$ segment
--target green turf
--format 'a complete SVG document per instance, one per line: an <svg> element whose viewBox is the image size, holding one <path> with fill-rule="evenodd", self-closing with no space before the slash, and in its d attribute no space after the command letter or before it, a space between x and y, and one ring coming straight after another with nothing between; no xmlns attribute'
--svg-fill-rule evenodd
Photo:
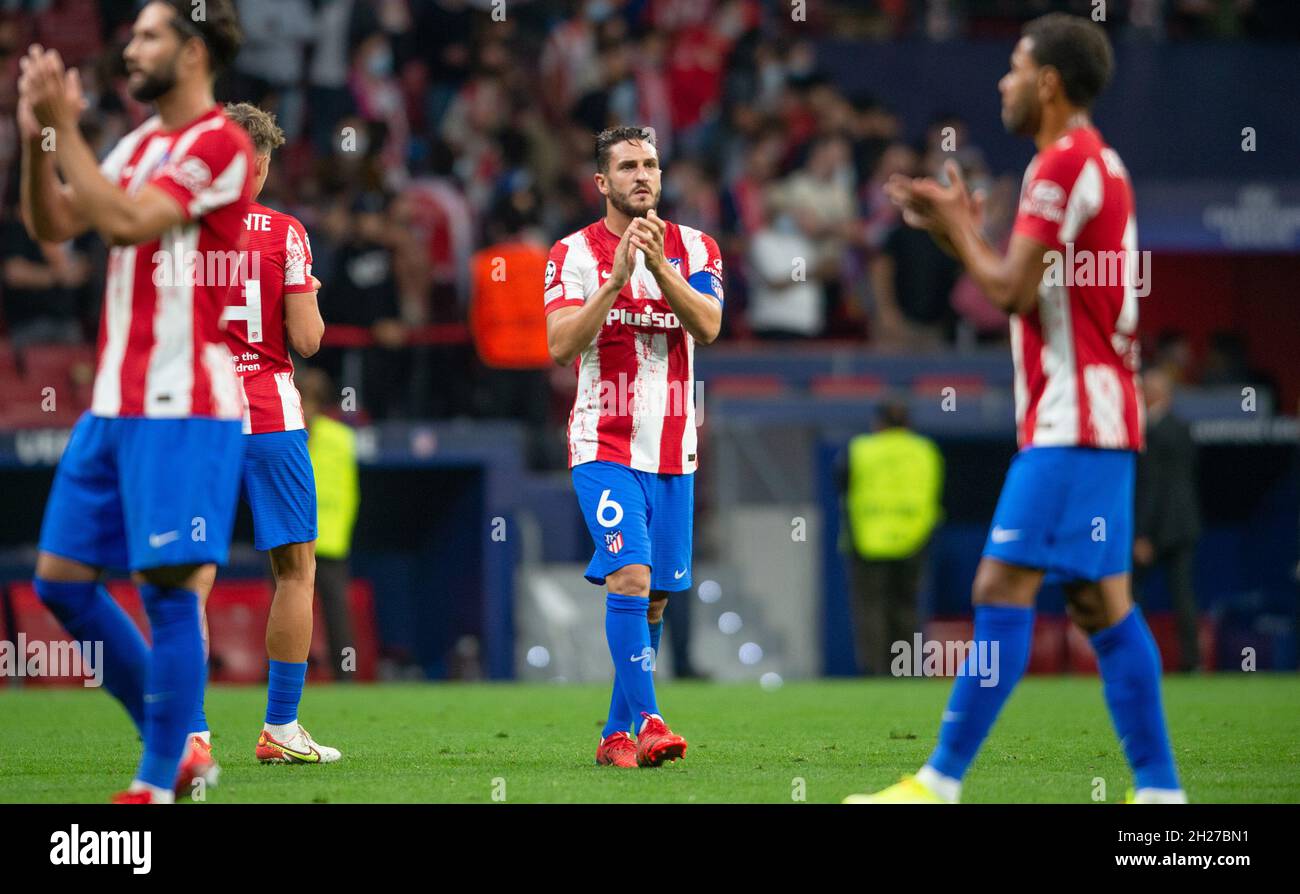
<svg viewBox="0 0 1300 894"><path fill-rule="evenodd" d="M213 687L207 709L224 775L209 802L490 802L502 789L508 802L791 802L802 791L807 802L835 801L852 792L880 787L915 769L930 751L950 680L889 680L792 683L770 693L755 685L661 684L660 703L675 729L691 742L686 760L653 771L595 767L592 756L608 699L606 687L493 684L326 686L308 688L302 718L320 740L344 750L343 762L330 766L260 766L251 754L265 699L261 688ZM1165 680L1167 713L1184 783L1194 801L1300 801L1300 678L1293 675L1227 674ZM1095 778L1105 779L1107 801L1121 800L1131 782L1094 678L1030 678L1018 688L967 779L964 801L1090 802ZM101 801L130 780L139 747L124 713L105 693L83 690L0 689L0 802Z"/></svg>

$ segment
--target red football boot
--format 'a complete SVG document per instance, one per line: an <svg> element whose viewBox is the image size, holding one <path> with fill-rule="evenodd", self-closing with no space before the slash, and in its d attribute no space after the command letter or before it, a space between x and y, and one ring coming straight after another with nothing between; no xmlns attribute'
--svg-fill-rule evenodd
<svg viewBox="0 0 1300 894"><path fill-rule="evenodd" d="M112 796L110 803L115 804L154 804L151 791L145 790L140 790L138 791L122 791Z"/></svg>
<svg viewBox="0 0 1300 894"><path fill-rule="evenodd" d="M637 746L627 731L618 731L611 734L600 742L596 755L596 764L630 768L637 766Z"/></svg>
<svg viewBox="0 0 1300 894"><path fill-rule="evenodd" d="M681 737L671 732L661 718L642 712L645 722L637 737L637 764L641 767L657 767L666 762L670 762L683 757L687 748L687 742Z"/></svg>
<svg viewBox="0 0 1300 894"><path fill-rule="evenodd" d="M187 743L186 751L181 763L175 783L174 791L177 798L191 797L194 793L196 780L203 780L204 785L211 787L216 785L219 777L220 769L212 756L211 744L196 735L191 735Z"/></svg>

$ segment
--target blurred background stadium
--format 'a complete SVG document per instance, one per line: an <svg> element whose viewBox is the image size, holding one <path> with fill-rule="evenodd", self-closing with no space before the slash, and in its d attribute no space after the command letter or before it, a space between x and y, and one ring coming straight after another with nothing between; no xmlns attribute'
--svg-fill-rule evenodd
<svg viewBox="0 0 1300 894"><path fill-rule="evenodd" d="M355 678L605 680L609 672L598 591L580 577L592 549L566 474L563 427L576 382L548 361L541 336L541 276L492 279L493 259L508 257L513 270L544 264L548 246L603 213L592 179L592 133L619 122L654 126L665 165L663 216L716 235L727 267L723 336L696 355L703 392L694 589L669 607L665 671L778 685L781 680L857 673L835 467L849 437L869 429L882 400L905 401L914 427L937 441L947 462L942 521L923 557L918 614L929 637L965 637L970 583L1015 437L1005 322L928 240L904 231L879 187L895 171L934 172L952 156L989 196L989 239L1006 238L1031 144L1002 132L996 88L1022 21L1056 8L1089 14L1098 4L1084 0L807 0L588 0L581 2L459 0L246 0L238 3L247 45L218 94L275 109L290 141L276 156L262 202L297 215L311 235L326 331L324 349L307 363L330 376L325 411L356 430L361 502L350 552ZM1150 293L1142 302L1142 356L1174 383L1173 414L1188 423L1196 457L1188 477L1199 522L1192 561L1202 668L1237 667L1250 647L1261 669L1291 669L1297 662L1297 581L1300 221L1300 118L1300 4L1284 0L1113 0L1102 5L1117 52L1117 79L1095 110L1100 128L1128 165L1136 187L1141 248L1151 252ZM37 40L81 68L92 106L82 122L102 153L147 114L125 94L119 53L136 4L87 0L0 0L0 179L4 184L0 289L0 637L59 635L29 589L42 507L69 428L88 402L106 249L94 235L61 246L31 243L17 218L16 57ZM253 682L263 676L262 629L270 593L245 513L212 607L214 679ZM1059 591L1045 592L1031 670L1085 673L1093 666L1085 639L1069 634ZM1142 595L1170 670L1182 666L1166 571L1156 567L1142 579ZM798 258L808 276L796 289L772 284ZM315 675L330 676L322 638Z"/></svg>

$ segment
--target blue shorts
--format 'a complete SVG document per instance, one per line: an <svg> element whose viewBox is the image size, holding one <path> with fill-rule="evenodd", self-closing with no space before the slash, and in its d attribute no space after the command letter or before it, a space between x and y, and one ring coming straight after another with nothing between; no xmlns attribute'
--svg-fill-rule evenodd
<svg viewBox="0 0 1300 894"><path fill-rule="evenodd" d="M237 503L243 442L240 421L198 418L99 417L86 412L75 425L58 467L45 509L39 549L95 567L132 571L167 566L226 562Z"/></svg>
<svg viewBox="0 0 1300 894"><path fill-rule="evenodd" d="M595 551L584 577L594 584L603 585L607 576L627 565L642 564L651 567L651 589L670 592L690 589L694 506L694 474L659 474L636 470L616 463L597 461L575 466L571 472L579 505L594 542Z"/></svg>
<svg viewBox="0 0 1300 894"><path fill-rule="evenodd" d="M1093 581L1131 571L1136 455L1127 450L1074 447L1030 447L1014 456L1000 496L983 554L1013 565L1046 570L1048 582Z"/></svg>
<svg viewBox="0 0 1300 894"><path fill-rule="evenodd" d="M250 508L253 519L255 549L265 551L287 544L314 541L317 537L317 497L313 471L307 446L308 434L304 428L299 430L245 435L241 495Z"/></svg>

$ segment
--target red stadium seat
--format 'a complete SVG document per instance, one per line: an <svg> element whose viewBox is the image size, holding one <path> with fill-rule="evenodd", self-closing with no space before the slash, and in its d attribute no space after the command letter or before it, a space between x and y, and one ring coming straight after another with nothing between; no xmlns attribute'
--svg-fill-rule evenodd
<svg viewBox="0 0 1300 894"><path fill-rule="evenodd" d="M350 675L351 679L364 682L374 681L377 677L378 655L378 639L373 607L373 591L369 581L355 580L350 585L348 595L356 653L355 658L355 672ZM338 665L341 656L329 656L324 620L319 599L314 602L313 634L311 648L311 664L309 670L309 679L313 681L328 681L333 679L333 668Z"/></svg>
<svg viewBox="0 0 1300 894"><path fill-rule="evenodd" d="M24 378L29 381L58 387L73 382L75 370L78 379L85 381L88 375L93 375L94 348L86 345L33 345L22 351L22 363Z"/></svg>
<svg viewBox="0 0 1300 894"><path fill-rule="evenodd" d="M17 377L18 371L16 353L11 344L6 338L0 337L0 381L8 376Z"/></svg>
<svg viewBox="0 0 1300 894"><path fill-rule="evenodd" d="M1172 612L1164 611L1147 613L1147 622L1160 653L1164 672L1176 672L1180 669L1181 650L1177 633L1177 622ZM1096 657L1088 637L1077 627L1071 624L1067 644L1070 671L1077 673L1097 673ZM1217 626L1211 618L1201 616L1198 627L1198 645L1200 653L1200 669L1208 671L1214 669L1217 644Z"/></svg>
<svg viewBox="0 0 1300 894"><path fill-rule="evenodd" d="M826 375L814 377L810 382L810 391L813 396L827 398L871 398L880 396L886 390L886 382L879 377L867 375L847 376L836 376Z"/></svg>
<svg viewBox="0 0 1300 894"><path fill-rule="evenodd" d="M1067 617L1059 615L1037 615L1035 622L1027 672L1033 674L1058 674L1063 672L1066 666L1067 628L1070 624Z"/></svg>
<svg viewBox="0 0 1300 894"><path fill-rule="evenodd" d="M10 585L9 591L13 619L15 640L18 633L23 633L28 643L37 641L49 644L69 642L69 638L58 620L45 606L36 593L32 584L24 581ZM109 584L110 591L138 625L148 640L148 627L138 595L130 584L125 582L121 584ZM88 675L77 676L55 676L23 677L24 686L64 686L81 685Z"/></svg>
<svg viewBox="0 0 1300 894"><path fill-rule="evenodd" d="M914 377L911 388L914 393L924 396L940 396L945 388L953 387L959 395L979 395L985 391L987 384L982 376L966 374L927 374Z"/></svg>
<svg viewBox="0 0 1300 894"><path fill-rule="evenodd" d="M1066 655L1066 628L1069 622L1063 615L1040 615L1036 617L1027 672L1035 674L1049 674L1060 673L1065 669ZM973 636L973 618L967 617L935 617L924 625L925 640L954 641L968 642Z"/></svg>
<svg viewBox="0 0 1300 894"><path fill-rule="evenodd" d="M787 389L785 380L778 375L756 375L752 376L720 376L711 378L704 383L705 396L724 397L770 397L782 395Z"/></svg>
<svg viewBox="0 0 1300 894"><path fill-rule="evenodd" d="M264 682L266 678L265 630L273 593L270 582L263 580L225 581L219 579L208 600L207 611L209 630L209 679L214 682L252 684Z"/></svg>

